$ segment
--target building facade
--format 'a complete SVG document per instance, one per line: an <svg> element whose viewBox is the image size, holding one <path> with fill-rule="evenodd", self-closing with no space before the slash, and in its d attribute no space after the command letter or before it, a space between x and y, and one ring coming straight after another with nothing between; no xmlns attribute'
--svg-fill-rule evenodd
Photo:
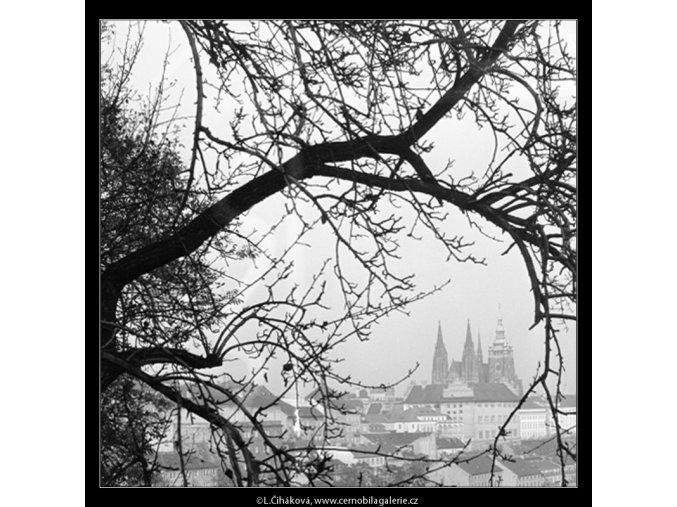
<svg viewBox="0 0 677 507"><path fill-rule="evenodd" d="M560 402L558 408L560 412L558 417L560 426L562 431L572 435L577 433L576 428L577 404L576 399L576 395L566 395ZM550 420L549 424L553 433L555 432L555 426L554 421ZM553 417L549 414L549 420Z"/></svg>
<svg viewBox="0 0 677 507"><path fill-rule="evenodd" d="M514 459L513 461L501 460L497 462L502 471L502 486L521 487L540 487L544 485L544 478L539 469L526 460L520 459Z"/></svg>
<svg viewBox="0 0 677 507"><path fill-rule="evenodd" d="M472 447L481 447L493 440L519 400L518 396L503 384L497 383L476 383L466 384L458 382L444 386L437 384L423 386L417 385L412 387L403 403L404 408L429 407L448 417L450 431L444 431L447 425L439 426L441 436L460 438L464 440L472 439ZM519 420L514 416L506 428L507 432L504 442L510 442L519 439Z"/></svg>
<svg viewBox="0 0 677 507"><path fill-rule="evenodd" d="M431 473L431 479L445 486L476 487L488 487L492 485L491 477L492 475L492 459L486 455L478 456L467 456L464 461L452 465ZM494 473L493 486L498 486L502 485L502 476L503 470L498 466L494 466Z"/></svg>
<svg viewBox="0 0 677 507"><path fill-rule="evenodd" d="M521 439L530 440L540 439L546 437L549 433L547 424L549 411L547 407L544 403L538 403L530 398L525 401L525 402L517 413L519 419L520 429L519 431Z"/></svg>

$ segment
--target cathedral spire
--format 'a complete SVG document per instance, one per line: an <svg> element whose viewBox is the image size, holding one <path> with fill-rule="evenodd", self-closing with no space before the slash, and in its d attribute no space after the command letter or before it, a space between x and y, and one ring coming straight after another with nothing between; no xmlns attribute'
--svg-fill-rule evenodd
<svg viewBox="0 0 677 507"><path fill-rule="evenodd" d="M478 331L478 337L477 352L477 356L480 364L484 363L483 362L483 356L481 342L481 338L479 330Z"/></svg>
<svg viewBox="0 0 677 507"><path fill-rule="evenodd" d="M463 366L463 379L467 382L476 382L478 374L478 364L473 343L469 320L468 318L466 336L464 347L462 360Z"/></svg>
<svg viewBox="0 0 677 507"><path fill-rule="evenodd" d="M475 351L472 339L470 324L468 319L467 323L466 336L463 353L463 362L470 361L474 355Z"/></svg>
<svg viewBox="0 0 677 507"><path fill-rule="evenodd" d="M441 322L438 321L438 331L437 338L433 360L432 375L432 384L444 384L446 380L448 367L448 357L446 348L443 340L441 326Z"/></svg>
<svg viewBox="0 0 677 507"><path fill-rule="evenodd" d="M438 322L438 328L437 339L435 349L435 355L436 355L443 350L446 355L446 348L443 341L441 326L441 322L439 320Z"/></svg>
<svg viewBox="0 0 677 507"><path fill-rule="evenodd" d="M468 318L467 323L466 338L465 343L465 347L467 347L469 343L471 347L472 345L472 338L470 324Z"/></svg>

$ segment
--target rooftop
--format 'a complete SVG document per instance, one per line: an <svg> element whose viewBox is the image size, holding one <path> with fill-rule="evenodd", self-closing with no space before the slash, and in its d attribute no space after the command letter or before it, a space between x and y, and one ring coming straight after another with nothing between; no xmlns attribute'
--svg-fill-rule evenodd
<svg viewBox="0 0 677 507"><path fill-rule="evenodd" d="M565 395L565 398L560 401L560 408L576 408L576 405L577 397L574 393L569 395Z"/></svg>
<svg viewBox="0 0 677 507"><path fill-rule="evenodd" d="M524 402L520 408L520 410L543 410L547 409L547 406L542 403L529 398Z"/></svg>
<svg viewBox="0 0 677 507"><path fill-rule="evenodd" d="M299 417L304 418L320 419L323 418L323 413L315 408L306 406L302 406L298 408L299 412Z"/></svg>
<svg viewBox="0 0 677 507"><path fill-rule="evenodd" d="M557 443L553 436L545 439L531 440L523 440L518 444L515 445L515 452L527 456L542 456L555 457L556 455ZM569 446L569 448L574 449L576 448L576 440L570 436L565 436L563 440L565 444Z"/></svg>
<svg viewBox="0 0 677 507"><path fill-rule="evenodd" d="M537 469L539 473L556 473L561 471L561 466L559 458L544 458L540 459L529 460L530 465L536 469ZM565 460L565 466L570 466L576 464L572 459L567 456Z"/></svg>
<svg viewBox="0 0 677 507"><path fill-rule="evenodd" d="M459 450L465 447L465 445L462 441L457 438L453 437L438 437L436 443L437 441L437 446L438 450L443 450L448 449Z"/></svg>
<svg viewBox="0 0 677 507"><path fill-rule="evenodd" d="M406 410L394 409L391 411L383 412L374 414L369 412L367 414L367 421L372 422L417 422L422 420L427 417L431 417L446 418L446 416L431 407L417 407Z"/></svg>
<svg viewBox="0 0 677 507"><path fill-rule="evenodd" d="M430 385L422 386L418 385L413 387L404 402L407 404L431 404L443 402L516 402L520 399L503 384L497 383L473 383L468 385L473 389L473 396L444 397L444 385Z"/></svg>
<svg viewBox="0 0 677 507"><path fill-rule="evenodd" d="M464 459L470 460L456 464L459 467L471 476L490 474L492 466L492 458L484 454L482 454L475 457L468 456ZM501 470L499 466L495 466L494 473L496 476L500 476Z"/></svg>
<svg viewBox="0 0 677 507"><path fill-rule="evenodd" d="M391 432L387 433L364 433L362 436L374 443L384 445L388 444L396 447L400 447L412 444L412 443L421 438L428 437L430 433L417 432L405 433L398 433Z"/></svg>
<svg viewBox="0 0 677 507"><path fill-rule="evenodd" d="M329 389L326 394L326 396L323 396L323 391L317 388L306 396L306 400L314 406L324 406L324 400L326 400L330 408L348 412L361 413L363 406L363 402L352 393L341 392L333 389Z"/></svg>
<svg viewBox="0 0 677 507"><path fill-rule="evenodd" d="M532 462L521 459L517 459L513 462L505 460L500 462L501 466L509 470L518 476L523 477L535 475L540 475L540 470L532 464Z"/></svg>
<svg viewBox="0 0 677 507"><path fill-rule="evenodd" d="M293 406L282 400L278 400L278 396L272 393L269 389L264 386L241 386L231 383L221 387L227 390L234 395L236 399L240 400L247 409L257 409L261 407L274 406L279 407L285 415L292 416L295 410ZM210 399L220 405L235 405L230 396L218 389L209 387L204 389L204 399Z"/></svg>

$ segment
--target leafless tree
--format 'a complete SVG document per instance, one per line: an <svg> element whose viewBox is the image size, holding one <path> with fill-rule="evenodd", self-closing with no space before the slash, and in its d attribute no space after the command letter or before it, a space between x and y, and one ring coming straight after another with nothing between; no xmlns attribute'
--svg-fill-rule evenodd
<svg viewBox="0 0 677 507"><path fill-rule="evenodd" d="M328 447L340 431L341 402L328 386L351 386L360 382L337 373L332 351L349 340L368 340L372 324L441 288L417 289L414 276L397 268L403 240L431 234L456 262L485 262L471 253L472 242L444 230L450 209L466 215L469 227L486 234L488 223L510 239L507 251L516 247L524 262L533 293L534 325L544 325L544 361L514 412L538 386L546 393L555 426L564 482L565 457L576 459L575 451L567 447L559 421L563 364L557 330L576 315L576 64L558 21L374 21L187 21L175 22L190 46L195 73L196 109L186 126L192 130L189 161L183 165L179 156L177 108L167 102L173 83L165 78L147 98L130 92L129 77L143 42L143 24L136 26L119 42L107 27L102 34L116 52L116 63L103 62L102 72L101 239L101 388L104 392L125 372L211 423L227 450L229 476L236 485L291 484L300 473L311 483L326 478L325 455L293 452L269 437L261 421L262 410L249 412L242 394L281 357L285 389L271 405L292 394L300 383L311 383L318 388L326 419L318 428L312 448ZM490 162L471 170L431 161L454 157L426 139L433 127L465 117L492 134L493 143L484 148ZM331 234L334 249L305 282L296 280L291 252L319 227ZM254 456L242 428L220 413L210 393L216 392L239 406L269 451L267 460ZM287 214L253 234L247 233L247 212L275 194L284 198ZM244 356L258 359L260 366L244 378L230 377L227 388L212 371ZM281 253L266 249L265 242L291 220L299 233ZM239 265L260 262L260 273L253 280L239 275ZM497 436L491 451L496 460L509 419ZM343 307L327 306L328 293L337 289Z"/></svg>

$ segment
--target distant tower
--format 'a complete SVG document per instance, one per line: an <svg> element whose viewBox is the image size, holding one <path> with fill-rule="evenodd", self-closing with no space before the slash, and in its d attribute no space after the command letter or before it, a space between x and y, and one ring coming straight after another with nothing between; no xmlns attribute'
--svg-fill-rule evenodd
<svg viewBox="0 0 677 507"><path fill-rule="evenodd" d="M489 382L496 383L503 383L516 393L521 394L522 387L521 382L515 375L513 352L512 346L509 345L505 337L505 333L499 306L499 315L497 325L496 334L493 344L489 347L488 370Z"/></svg>
<svg viewBox="0 0 677 507"><path fill-rule="evenodd" d="M479 371L478 369L479 382L487 382L487 369L485 363L484 365L483 356L481 342L481 337L478 329L478 341L476 354L478 365Z"/></svg>
<svg viewBox="0 0 677 507"><path fill-rule="evenodd" d="M463 368L463 380L466 382L479 382L479 368L477 358L472 340L470 325L468 320L462 360Z"/></svg>
<svg viewBox="0 0 677 507"><path fill-rule="evenodd" d="M441 328L441 324L438 320L438 333L433 360L432 377L432 384L445 384L446 382L448 363L448 357L446 348L443 341Z"/></svg>

